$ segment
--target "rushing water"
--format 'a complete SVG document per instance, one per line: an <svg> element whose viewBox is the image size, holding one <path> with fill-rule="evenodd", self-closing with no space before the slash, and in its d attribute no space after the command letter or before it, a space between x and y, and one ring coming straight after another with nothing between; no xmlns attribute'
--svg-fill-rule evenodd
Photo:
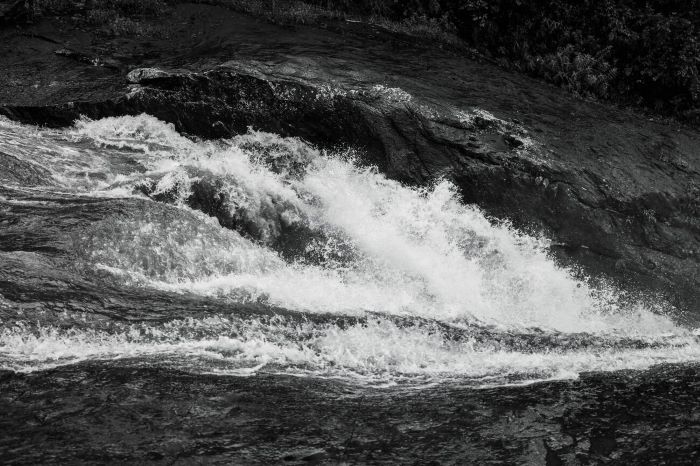
<svg viewBox="0 0 700 466"><path fill-rule="evenodd" d="M216 142L192 141L157 119L144 115L79 122L68 130L37 129L0 119L0 368L28 372L85 361L120 359L134 365L163 366L201 373L228 374L282 373L312 377L337 377L365 384L422 384L450 380L476 386L576 377L580 372L646 368L662 362L690 362L700 360L699 330L681 326L672 307L652 299L625 295L610 286L590 283L578 273L558 266L547 254L548 240L527 235L487 217L478 208L462 204L453 186L445 180L426 188L406 187L359 163L353 150L321 151L297 139L255 132Z"/></svg>

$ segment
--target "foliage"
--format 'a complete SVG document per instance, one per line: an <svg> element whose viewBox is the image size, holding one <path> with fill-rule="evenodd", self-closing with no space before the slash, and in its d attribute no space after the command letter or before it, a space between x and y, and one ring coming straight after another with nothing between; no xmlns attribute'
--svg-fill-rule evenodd
<svg viewBox="0 0 700 466"><path fill-rule="evenodd" d="M143 24L142 19L156 17L162 14L166 9L166 4L164 0L85 0L81 1L71 0L34 0L34 10L36 15L82 15L89 24L100 27L105 33L124 36L139 35L149 32L153 29Z"/></svg>
<svg viewBox="0 0 700 466"><path fill-rule="evenodd" d="M671 114L694 121L700 120L700 0L309 0L325 7L382 16L392 20L420 17L439 20L441 25L454 29L460 38L485 53L512 67L563 86L580 95L614 99L619 102L643 106L661 113Z"/></svg>
<svg viewBox="0 0 700 466"><path fill-rule="evenodd" d="M504 56L526 71L565 85L575 91L642 105L663 112L693 118L700 106L700 83L698 71L700 64L700 0L659 0L470 0L461 2L441 2L450 11L461 35L471 40L473 44L495 55Z"/></svg>
<svg viewBox="0 0 700 466"><path fill-rule="evenodd" d="M328 19L339 19L343 17L342 11L334 10L329 10L315 3L296 0L220 0L213 3L226 5L236 10L255 15L264 17L273 23L284 24L288 23L295 24L311 24Z"/></svg>

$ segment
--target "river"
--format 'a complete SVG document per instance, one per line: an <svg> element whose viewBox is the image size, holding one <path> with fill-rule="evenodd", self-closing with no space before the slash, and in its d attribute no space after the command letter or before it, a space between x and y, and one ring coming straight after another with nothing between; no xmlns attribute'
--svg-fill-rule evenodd
<svg viewBox="0 0 700 466"><path fill-rule="evenodd" d="M8 414L29 415L16 403L28 396L34 406L63 405L47 418L76 414L82 423L93 424L87 407L108 409L94 398L123 399L141 396L134 420L157 408L183 424L223 414L222 399L242 390L249 399L258 391L282 390L264 403L249 401L259 412L289 403L287 390L314 405L311 421L301 411L275 430L272 440L291 435L288 426L322 421L324 403L335 400L327 410L355 410L367 423L373 409L395 409L404 393L408 404L438 397L441 401L415 409L440 409L454 392L467 399L513 397L516 406L538 391L586 393L582 386L592 372L598 388L623 378L628 388L660 376L658 370L684 374L686 392L698 389L695 368L700 358L700 329L679 318L677 309L662 300L624 292L603 280L592 280L580 271L559 265L548 255L550 240L520 231L463 202L451 182L439 179L425 187L413 187L388 179L352 148L320 149L300 139L252 130L232 138L204 141L180 135L172 125L145 114L81 121L66 129L41 128L0 119L0 365ZM241 462L340 460L366 432L334 450L319 443L296 450L289 445L261 453L244 440L228 442L223 451L248 451ZM130 459L118 442L102 452L76 449L74 436L71 445L48 457L11 449L26 461ZM519 447L520 460L546 457L551 448L575 452L578 442L556 440L562 445L551 447L551 431L543 430L550 440L546 450L527 441ZM139 453L155 461L166 458L173 447L163 437ZM416 415L417 430L431 431L432 414ZM193 415L179 414L185 391L193 402ZM27 431L40 436L47 420L38 419ZM99 422L103 429L125 416L122 411ZM484 460L487 450L471 449L468 458ZM55 386L54 396L43 398L41 384ZM377 408L361 408L368 398L382 399ZM588 455L609 444L588 442ZM113 436L93 426L89 435ZM413 428L405 420L397 439ZM142 399L154 389L161 398Z"/></svg>

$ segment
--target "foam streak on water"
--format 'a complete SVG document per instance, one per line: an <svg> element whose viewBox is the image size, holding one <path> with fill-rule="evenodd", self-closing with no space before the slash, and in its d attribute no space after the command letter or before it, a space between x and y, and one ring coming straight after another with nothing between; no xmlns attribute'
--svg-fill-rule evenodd
<svg viewBox="0 0 700 466"><path fill-rule="evenodd" d="M0 120L0 147L18 159L47 168L50 174L40 190L86 196L150 199L138 214L121 213L71 228L73 253L85 267L123 287L198 295L229 303L254 302L299 313L301 320L236 318L231 316L201 317L150 325L145 323L67 329L18 318L0 328L0 362L12 370L34 370L87 359L134 358L200 371L246 374L260 370L384 380L461 378L486 383L572 377L587 370L639 369L661 362L698 361L700 352L697 334L673 323L672 309L660 303L629 299L611 287L593 287L547 257L547 240L524 235L505 224L493 223L476 207L463 205L454 187L446 179L421 189L403 186L356 162L352 152L326 153L297 140L253 131L226 141L196 142L179 135L171 126L145 115L79 122L70 131L38 130ZM473 328L490 328L490 332L551 335L550 344L521 347L505 345L470 334ZM370 320L348 325L311 323L303 315L361 316L371 313ZM562 335L592 337L593 346L561 345ZM432 322L459 330L462 336L456 339L419 322ZM397 315L410 324L397 324ZM631 339L635 345L616 344Z"/></svg>

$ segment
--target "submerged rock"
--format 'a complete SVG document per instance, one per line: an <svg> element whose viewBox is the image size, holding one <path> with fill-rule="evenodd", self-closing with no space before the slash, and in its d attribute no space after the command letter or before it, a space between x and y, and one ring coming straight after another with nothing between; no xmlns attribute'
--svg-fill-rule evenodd
<svg viewBox="0 0 700 466"><path fill-rule="evenodd" d="M20 159L10 154L0 151L0 181L7 184L16 184L22 186L32 186L44 183L50 183L51 178L51 174L48 170L44 168Z"/></svg>
<svg viewBox="0 0 700 466"><path fill-rule="evenodd" d="M157 68L138 68L131 71L127 74L127 80L131 83L138 84L152 82L152 81L171 77L175 76L174 74Z"/></svg>

